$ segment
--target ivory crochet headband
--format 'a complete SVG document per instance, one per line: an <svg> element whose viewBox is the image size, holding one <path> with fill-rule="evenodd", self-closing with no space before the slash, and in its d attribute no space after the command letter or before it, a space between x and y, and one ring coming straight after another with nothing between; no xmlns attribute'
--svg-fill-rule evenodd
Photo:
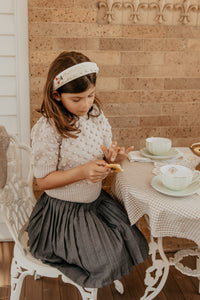
<svg viewBox="0 0 200 300"><path fill-rule="evenodd" d="M54 78L53 83L53 90L57 90L60 87L73 80L88 74L93 73L98 73L99 69L96 63L92 62L84 62L75 65L71 67L66 69L60 73Z"/></svg>

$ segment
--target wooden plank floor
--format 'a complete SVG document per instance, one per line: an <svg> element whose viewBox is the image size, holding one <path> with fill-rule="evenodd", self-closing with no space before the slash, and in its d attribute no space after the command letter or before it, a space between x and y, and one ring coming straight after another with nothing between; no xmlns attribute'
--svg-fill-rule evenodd
<svg viewBox="0 0 200 300"><path fill-rule="evenodd" d="M34 280L32 276L27 276L25 280L22 288L20 300L82 300L76 288L62 282L61 279L53 279L44 277L38 280ZM121 279L125 288L125 293L121 296L114 288L113 284L99 289L98 294L98 300L139 300L143 295L145 287L143 282L146 268L152 264L150 259L134 268L132 272L127 276L125 276ZM198 289L198 280L195 278L189 277L182 274L171 266L167 281L162 291L154 300L200 300L200 295L197 293ZM0 300L8 300L10 292L10 266L13 250L13 243L9 242L0 243ZM194 260L192 261L185 258L187 264L192 268L194 268Z"/></svg>

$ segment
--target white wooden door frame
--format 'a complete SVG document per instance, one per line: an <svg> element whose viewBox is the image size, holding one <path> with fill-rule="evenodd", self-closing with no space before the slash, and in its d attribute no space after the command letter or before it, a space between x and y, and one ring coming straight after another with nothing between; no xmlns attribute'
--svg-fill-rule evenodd
<svg viewBox="0 0 200 300"><path fill-rule="evenodd" d="M21 142L28 144L30 143L30 107L29 84L29 55L28 32L28 0L15 0L15 7L16 29L16 69L17 91L17 110L19 134L19 138Z"/></svg>
<svg viewBox="0 0 200 300"><path fill-rule="evenodd" d="M30 144L30 107L29 84L29 56L28 33L28 0L12 0L14 5L15 28L16 54L16 89L17 123L17 128L18 138L21 142L26 144ZM0 241L6 241L12 240L11 236L5 224L6 223L2 223L2 218L0 213Z"/></svg>

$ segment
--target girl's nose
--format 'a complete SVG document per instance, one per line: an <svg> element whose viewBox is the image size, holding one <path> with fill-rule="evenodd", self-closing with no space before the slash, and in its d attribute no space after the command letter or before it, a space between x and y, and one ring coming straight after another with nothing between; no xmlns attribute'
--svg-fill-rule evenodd
<svg viewBox="0 0 200 300"><path fill-rule="evenodd" d="M91 104L89 98L85 98L83 102L82 103L84 108L89 108Z"/></svg>

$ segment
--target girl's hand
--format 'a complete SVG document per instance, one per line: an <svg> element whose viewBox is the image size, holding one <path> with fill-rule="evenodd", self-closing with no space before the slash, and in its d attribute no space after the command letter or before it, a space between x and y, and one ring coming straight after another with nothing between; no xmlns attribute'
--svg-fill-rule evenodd
<svg viewBox="0 0 200 300"><path fill-rule="evenodd" d="M84 169L84 172L85 178L90 180L91 182L96 183L103 180L105 178L112 172L109 168L106 167L106 162L103 160L95 160L97 161L93 161L86 163L87 164L83 165Z"/></svg>
<svg viewBox="0 0 200 300"><path fill-rule="evenodd" d="M134 147L135 146L128 147L130 148L125 149L125 147L119 147L117 146L117 142L113 141L109 149L106 146L102 145L101 144L101 149L103 152L105 156L106 161L109 163L114 163L112 162L118 163L122 162L127 156L130 151L133 151Z"/></svg>

